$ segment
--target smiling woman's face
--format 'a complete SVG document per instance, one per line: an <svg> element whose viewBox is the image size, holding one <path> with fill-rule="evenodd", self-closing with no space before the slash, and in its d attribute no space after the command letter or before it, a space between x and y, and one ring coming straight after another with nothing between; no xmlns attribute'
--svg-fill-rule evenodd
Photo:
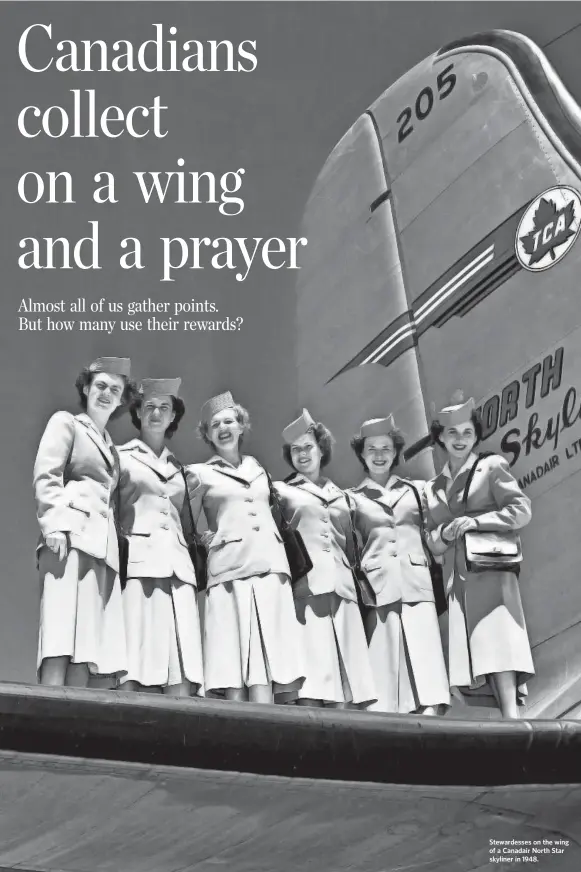
<svg viewBox="0 0 581 872"><path fill-rule="evenodd" d="M390 471L396 455L393 439L387 435L382 435L378 436L369 436L365 438L362 453L362 457L369 473L373 477L385 477Z"/></svg>
<svg viewBox="0 0 581 872"><path fill-rule="evenodd" d="M84 391L87 401L87 413L93 418L96 414L100 419L105 415L110 416L121 403L125 386L125 382L122 376L115 375L103 372L95 374L92 379L90 385L85 386Z"/></svg>
<svg viewBox="0 0 581 872"><path fill-rule="evenodd" d="M320 469L322 453L314 435L311 433L307 433L296 440L291 444L290 453L293 466L297 471L309 476L318 476Z"/></svg>
<svg viewBox="0 0 581 872"><path fill-rule="evenodd" d="M215 447L218 451L222 450L228 451L238 447L240 437L243 431L243 427L239 422L235 410L231 408L228 408L216 413L212 418L210 423L208 436Z"/></svg>
<svg viewBox="0 0 581 872"><path fill-rule="evenodd" d="M445 427L440 437L442 442L449 457L454 460L464 462L472 451L476 442L476 433L474 424L470 419L464 422Z"/></svg>

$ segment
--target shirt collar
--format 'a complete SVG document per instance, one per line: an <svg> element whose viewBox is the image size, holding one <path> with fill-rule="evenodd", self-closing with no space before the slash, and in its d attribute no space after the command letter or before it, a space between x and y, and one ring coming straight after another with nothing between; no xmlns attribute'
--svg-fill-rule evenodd
<svg viewBox="0 0 581 872"><path fill-rule="evenodd" d="M455 478L458 478L460 474L467 470L471 468L478 459L478 455L474 452L471 452L462 466L458 472ZM441 474L442 476L450 481L454 480L453 479L450 468L449 462L447 462L443 468Z"/></svg>

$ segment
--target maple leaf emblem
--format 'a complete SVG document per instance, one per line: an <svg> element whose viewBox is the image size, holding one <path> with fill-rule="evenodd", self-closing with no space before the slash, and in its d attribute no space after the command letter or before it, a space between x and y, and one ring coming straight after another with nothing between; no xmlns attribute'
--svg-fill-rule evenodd
<svg viewBox="0 0 581 872"><path fill-rule="evenodd" d="M530 258L529 262L530 266L540 261L549 253L553 261L556 259L555 249L576 233L571 227L575 218L574 201L570 201L566 206L559 210L553 200L542 197L533 218L533 229L520 239L523 249Z"/></svg>

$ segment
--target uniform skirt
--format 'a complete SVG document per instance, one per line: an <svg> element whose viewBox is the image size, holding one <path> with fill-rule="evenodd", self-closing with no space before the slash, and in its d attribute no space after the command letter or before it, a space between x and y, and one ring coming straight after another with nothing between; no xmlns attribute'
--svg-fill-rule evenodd
<svg viewBox="0 0 581 872"><path fill-rule="evenodd" d="M98 560L74 548L70 549L66 558L62 561L45 545L38 554L41 587L39 637L37 666L39 670L44 658L69 656L72 663L87 664L91 675L123 675L127 668L127 654L121 590L118 573L102 560Z"/></svg>
<svg viewBox="0 0 581 872"><path fill-rule="evenodd" d="M197 593L194 586L181 581L176 576L166 579L128 578L123 594L123 602L128 663L127 675L122 679L135 681L146 687L166 687L179 684L186 680L192 684L192 693L203 692L203 663Z"/></svg>
<svg viewBox="0 0 581 872"><path fill-rule="evenodd" d="M513 671L517 673L517 703L523 706L527 693L526 681L535 674L517 577L514 573L498 573L492 572L469 577L465 580L455 577L449 599L449 665L450 685L458 687L481 687L491 673Z"/></svg>
<svg viewBox="0 0 581 872"><path fill-rule="evenodd" d="M286 575L270 573L266 575L225 582L208 588L206 592L204 616L204 645L205 679L207 690L221 690L273 683L274 694L291 694L299 688L304 679L304 672L300 630L296 619L290 581Z"/></svg>
<svg viewBox="0 0 581 872"><path fill-rule="evenodd" d="M296 599L295 604L297 617L302 630L306 669L306 679L298 695L299 699L303 698L321 700L326 703L349 703L365 705L376 700L377 696L363 623L357 603L344 599L333 592Z"/></svg>
<svg viewBox="0 0 581 872"><path fill-rule="evenodd" d="M400 713L410 713L424 706L450 705L449 686L436 609L433 602L404 603L398 602L370 610L365 622L371 662L378 698L369 708L373 711Z"/></svg>

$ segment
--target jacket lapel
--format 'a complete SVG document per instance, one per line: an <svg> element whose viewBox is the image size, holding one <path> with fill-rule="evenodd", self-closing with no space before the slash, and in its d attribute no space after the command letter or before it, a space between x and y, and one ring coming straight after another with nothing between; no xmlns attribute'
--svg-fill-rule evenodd
<svg viewBox="0 0 581 872"><path fill-rule="evenodd" d="M321 487L315 484L302 474L298 473L289 483L290 484L301 488L314 496L326 505L330 504L342 496L343 492L327 478Z"/></svg>
<svg viewBox="0 0 581 872"><path fill-rule="evenodd" d="M251 457L245 455L238 467L234 467L215 454L208 462L214 470L246 486L249 485L260 476L264 474L263 468Z"/></svg>
<svg viewBox="0 0 581 872"><path fill-rule="evenodd" d="M87 434L96 446L111 469L115 468L115 463L113 454L111 450L110 444L107 440L107 438L102 436L87 414L76 415L76 419L85 429Z"/></svg>

